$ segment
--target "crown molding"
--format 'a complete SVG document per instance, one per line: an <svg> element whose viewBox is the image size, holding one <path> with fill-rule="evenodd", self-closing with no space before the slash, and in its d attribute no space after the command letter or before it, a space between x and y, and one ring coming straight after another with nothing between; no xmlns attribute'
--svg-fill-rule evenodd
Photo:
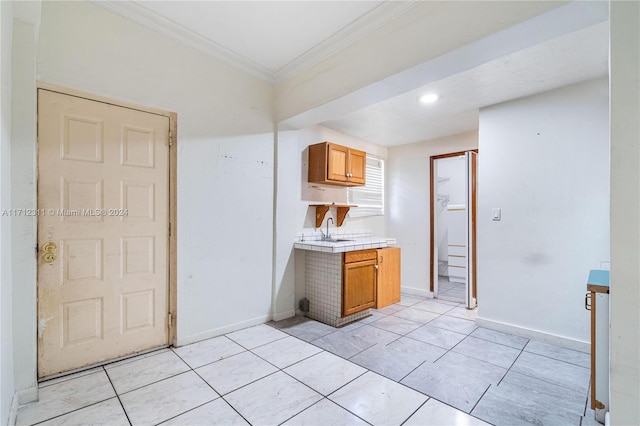
<svg viewBox="0 0 640 426"><path fill-rule="evenodd" d="M281 83L301 73L354 43L379 27L414 8L419 5L420 1L402 1L386 0L380 5L360 17L336 33L310 49L274 73L273 78L276 83Z"/></svg>
<svg viewBox="0 0 640 426"><path fill-rule="evenodd" d="M191 47L234 67L238 68L270 83L280 83L295 76L317 64L350 45L387 22L407 12L420 4L420 1L401 1L387 0L330 37L312 48L275 72L236 52L198 34L169 19L158 14L133 1L103 0L89 0L94 4L146 27L164 34L173 39Z"/></svg>
<svg viewBox="0 0 640 426"><path fill-rule="evenodd" d="M273 71L241 55L174 22L132 1L106 0L89 0L94 4L146 27L164 34L173 39L189 46L234 67L238 68L266 81L273 82Z"/></svg>

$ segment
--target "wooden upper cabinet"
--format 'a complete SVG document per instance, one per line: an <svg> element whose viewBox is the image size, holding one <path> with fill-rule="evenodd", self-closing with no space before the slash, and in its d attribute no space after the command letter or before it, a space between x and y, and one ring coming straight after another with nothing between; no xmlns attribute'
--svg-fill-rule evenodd
<svg viewBox="0 0 640 426"><path fill-rule="evenodd" d="M327 159L326 164L327 171L326 176L326 180L342 182L348 182L348 171L349 149L345 147L338 145L326 143L326 152Z"/></svg>
<svg viewBox="0 0 640 426"><path fill-rule="evenodd" d="M366 157L366 153L362 151L350 149L349 152L350 153L349 158L349 182L353 185L365 185Z"/></svg>
<svg viewBox="0 0 640 426"><path fill-rule="evenodd" d="M366 156L365 152L349 148L328 142L323 142L309 146L309 166L308 181L311 183L318 183L330 185L349 186L360 186L365 184Z"/></svg>

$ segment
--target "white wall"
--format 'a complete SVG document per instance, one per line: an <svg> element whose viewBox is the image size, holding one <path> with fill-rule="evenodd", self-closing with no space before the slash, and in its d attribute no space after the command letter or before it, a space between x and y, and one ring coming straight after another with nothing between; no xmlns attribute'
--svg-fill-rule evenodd
<svg viewBox="0 0 640 426"><path fill-rule="evenodd" d="M178 112L178 287L177 344L184 344L268 320L271 315L273 210L273 91L269 84L214 60L171 39L87 2L44 2L38 50L38 78L43 81L127 101ZM26 334L31 333L30 324L24 324ZM35 153L35 140L30 147ZM27 312L33 319L36 312Z"/></svg>
<svg viewBox="0 0 640 426"><path fill-rule="evenodd" d="M640 263L640 121L640 83L638 77L640 73L640 4L636 2L610 2L610 21L611 170L611 265L610 311L610 408L612 425L628 425L637 424L640 418L640 320L640 271L638 267Z"/></svg>
<svg viewBox="0 0 640 426"><path fill-rule="evenodd" d="M416 295L429 296L430 276L430 156L475 149L478 145L478 133L474 131L457 135L406 145L389 148L387 165L388 177L386 186L387 206L386 222L388 235L396 237L399 245L402 249L402 290Z"/></svg>
<svg viewBox="0 0 640 426"><path fill-rule="evenodd" d="M296 234L303 226L306 208L300 205L299 198L301 185L300 174L300 155L298 145L298 131L277 131L276 154L277 167L275 196L274 257L273 319L277 321L293 316L296 308L296 270L295 266L297 250L293 250L293 241Z"/></svg>
<svg viewBox="0 0 640 426"><path fill-rule="evenodd" d="M3 208L23 209L35 206L35 195L32 191L35 178L34 149L36 118L35 89L35 48L40 16L40 2L3 2L3 8L10 4L8 15L2 18L9 22L2 34L3 86L3 120L1 204ZM9 421L14 416L17 405L32 401L37 397L35 367L36 358L35 333L35 263L34 252L35 236L32 231L35 218L11 214L2 218L2 304L7 304L10 308L2 310L3 344L3 370L2 379L3 391L2 404L6 403L5 395L9 387L18 391L13 399ZM11 94L5 97L5 91ZM6 85L10 82L10 90ZM10 112L6 109L10 104ZM6 339L10 338L8 346Z"/></svg>
<svg viewBox="0 0 640 426"><path fill-rule="evenodd" d="M14 392L14 368L12 348L12 293L11 270L11 216L0 215L0 222L0 424L8 424L12 400ZM11 90L12 57L11 59L12 43L13 11L11 2L0 2L0 53L0 198L0 210L11 208L11 189L10 142L12 113L11 108L12 97Z"/></svg>
<svg viewBox="0 0 640 426"><path fill-rule="evenodd" d="M482 109L480 114L479 135L479 176L477 246L478 324L522 334L533 335L551 342L588 351L589 333L589 314L583 306L588 271L609 260L609 182L608 83L606 77ZM491 221L491 210L494 206L502 209L502 221Z"/></svg>
<svg viewBox="0 0 640 426"><path fill-rule="evenodd" d="M11 141L12 204L14 208L36 208L35 184L36 180L35 153L32 144L36 137L36 61L35 52L37 29L40 13L38 9L30 12L30 22L23 20L14 20L13 62L12 143ZM36 400L36 374L33 368L37 358L35 315L36 305L35 289L36 271L36 258L34 254L36 217L17 216L12 218L12 265L13 299L13 327L15 386L19 391L19 402L23 403Z"/></svg>

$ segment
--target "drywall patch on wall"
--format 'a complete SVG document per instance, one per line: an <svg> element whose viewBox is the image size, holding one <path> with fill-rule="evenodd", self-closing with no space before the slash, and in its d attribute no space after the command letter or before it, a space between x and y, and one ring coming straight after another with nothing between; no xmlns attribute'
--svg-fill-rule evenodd
<svg viewBox="0 0 640 426"><path fill-rule="evenodd" d="M609 173L608 96L607 79L603 78L482 109L480 113L479 141L477 237L478 245L478 314L480 319L538 331L580 342L589 342L589 315L582 304L589 269L598 268L601 261L609 261ZM502 221L492 221L491 208L502 208Z"/></svg>

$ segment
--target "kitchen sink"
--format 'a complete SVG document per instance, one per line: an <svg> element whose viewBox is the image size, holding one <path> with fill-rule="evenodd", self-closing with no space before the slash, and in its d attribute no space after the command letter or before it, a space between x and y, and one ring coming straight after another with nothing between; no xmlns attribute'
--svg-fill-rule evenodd
<svg viewBox="0 0 640 426"><path fill-rule="evenodd" d="M328 242L348 242L353 241L355 240L343 239L326 239L323 241Z"/></svg>

